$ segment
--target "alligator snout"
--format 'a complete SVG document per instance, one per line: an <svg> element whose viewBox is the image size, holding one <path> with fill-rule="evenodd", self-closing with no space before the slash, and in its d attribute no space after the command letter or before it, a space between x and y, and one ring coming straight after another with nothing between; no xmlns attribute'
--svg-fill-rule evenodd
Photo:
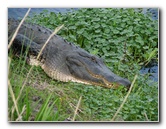
<svg viewBox="0 0 166 129"><path fill-rule="evenodd" d="M107 82L108 87L111 87L116 88L120 86L121 85L125 86L127 89L130 87L131 83L128 79L124 78L121 77L117 75L110 71L106 77L105 75L105 79L108 80L103 82Z"/></svg>
<svg viewBox="0 0 166 129"><path fill-rule="evenodd" d="M131 82L127 79L122 78L116 82L119 83L121 85L123 85L127 88L129 88L131 84Z"/></svg>

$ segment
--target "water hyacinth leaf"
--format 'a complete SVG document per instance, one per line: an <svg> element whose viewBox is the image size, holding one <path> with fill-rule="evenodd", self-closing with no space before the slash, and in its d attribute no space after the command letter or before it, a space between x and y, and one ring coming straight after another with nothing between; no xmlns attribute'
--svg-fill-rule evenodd
<svg viewBox="0 0 166 129"><path fill-rule="evenodd" d="M96 22L101 20L99 19L101 18L93 18L92 21L96 21Z"/></svg>
<svg viewBox="0 0 166 129"><path fill-rule="evenodd" d="M105 28L106 27L108 26L104 23L101 23L101 27Z"/></svg>
<svg viewBox="0 0 166 129"><path fill-rule="evenodd" d="M106 33L110 33L110 29L107 28L103 31Z"/></svg>
<svg viewBox="0 0 166 129"><path fill-rule="evenodd" d="M85 30L82 35L89 40L91 40L92 35L88 34Z"/></svg>
<svg viewBox="0 0 166 129"><path fill-rule="evenodd" d="M77 32L77 34L81 34L79 35L83 34L84 30L85 29L79 29Z"/></svg>
<svg viewBox="0 0 166 129"><path fill-rule="evenodd" d="M100 24L96 24L95 23L94 28L99 28L100 26Z"/></svg>
<svg viewBox="0 0 166 129"><path fill-rule="evenodd" d="M98 29L99 30L95 30L95 33L100 33L102 31Z"/></svg>
<svg viewBox="0 0 166 129"><path fill-rule="evenodd" d="M120 32L118 30L114 29L113 32L114 34L118 34Z"/></svg>
<svg viewBox="0 0 166 129"><path fill-rule="evenodd" d="M75 30L76 28L76 26L69 26L68 29Z"/></svg>
<svg viewBox="0 0 166 129"><path fill-rule="evenodd" d="M139 31L143 34L145 33L145 30L143 30Z"/></svg>
<svg viewBox="0 0 166 129"><path fill-rule="evenodd" d="M148 46L144 46L143 49L149 49L149 47Z"/></svg>
<svg viewBox="0 0 166 129"><path fill-rule="evenodd" d="M76 37L73 35L69 35L69 37L71 40L72 41L76 41Z"/></svg>
<svg viewBox="0 0 166 129"><path fill-rule="evenodd" d="M143 39L139 36L137 36L135 41L141 44L142 46L144 43Z"/></svg>

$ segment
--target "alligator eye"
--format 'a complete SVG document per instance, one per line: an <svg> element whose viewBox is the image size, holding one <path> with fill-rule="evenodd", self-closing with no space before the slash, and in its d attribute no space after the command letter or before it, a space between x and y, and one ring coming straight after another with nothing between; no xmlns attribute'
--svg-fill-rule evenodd
<svg viewBox="0 0 166 129"><path fill-rule="evenodd" d="M96 58L92 56L91 59L93 62L97 63Z"/></svg>
<svg viewBox="0 0 166 129"><path fill-rule="evenodd" d="M40 31L42 30L38 27L37 26L39 32Z"/></svg>

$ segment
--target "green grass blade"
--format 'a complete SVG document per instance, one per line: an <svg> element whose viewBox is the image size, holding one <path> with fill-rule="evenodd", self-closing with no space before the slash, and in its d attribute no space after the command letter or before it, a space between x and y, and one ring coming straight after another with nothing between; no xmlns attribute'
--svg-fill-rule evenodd
<svg viewBox="0 0 166 129"><path fill-rule="evenodd" d="M35 121L40 121L42 118L42 116L49 103L50 97L51 99L52 94L50 94L45 102L40 109L35 119Z"/></svg>
<svg viewBox="0 0 166 129"><path fill-rule="evenodd" d="M43 121L47 120L49 116L50 116L52 111L53 111L53 107L57 101L59 99L57 99L51 104L53 105L49 106L49 103L48 103L43 115L42 120Z"/></svg>

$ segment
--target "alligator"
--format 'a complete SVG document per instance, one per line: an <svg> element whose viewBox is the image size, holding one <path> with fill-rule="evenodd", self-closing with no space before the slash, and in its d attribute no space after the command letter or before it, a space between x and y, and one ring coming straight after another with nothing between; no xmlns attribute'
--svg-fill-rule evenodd
<svg viewBox="0 0 166 129"><path fill-rule="evenodd" d="M131 82L127 79L121 77L112 72L109 68L105 65L103 60L97 56L89 53L83 49L78 46L73 44L73 43L67 41L58 35L55 34L49 41L48 43L42 52L42 53L39 60L38 59L38 63L48 76L56 80L58 80L64 82L70 82L84 83L84 84L100 86L108 88L116 88L122 85L127 88L129 88L131 84ZM22 50L21 49L25 51L27 47L29 48L28 55L36 58L41 49L44 44L48 38L53 32L53 31L47 28L38 25L25 22L21 25L21 26L13 42L12 47L13 48L14 48L18 51ZM8 19L8 41L12 37L13 33L19 25L19 21L17 20L12 19Z"/></svg>

